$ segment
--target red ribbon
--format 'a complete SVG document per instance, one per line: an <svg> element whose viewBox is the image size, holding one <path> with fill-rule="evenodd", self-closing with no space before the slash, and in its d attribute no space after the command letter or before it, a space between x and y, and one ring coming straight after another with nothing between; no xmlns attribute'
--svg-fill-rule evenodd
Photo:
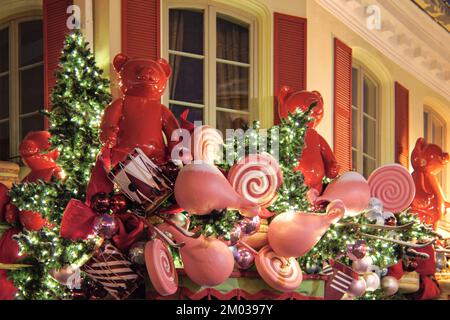
<svg viewBox="0 0 450 320"><path fill-rule="evenodd" d="M12 237L20 232L20 230L12 228L4 232L0 239L0 263L8 264L12 264L16 262L21 256L19 254L19 245ZM16 289L12 281L8 280L8 275L6 270L0 270L0 300L13 300L17 292L17 287Z"/></svg>
<svg viewBox="0 0 450 320"><path fill-rule="evenodd" d="M68 204L64 212L61 224L60 233L61 237L72 240L85 240L89 236L94 234L93 228L94 226L94 220L97 215L91 208L84 203L80 201L75 199L71 199Z"/></svg>
<svg viewBox="0 0 450 320"><path fill-rule="evenodd" d="M116 215L119 229L118 233L112 238L116 247L120 250L124 252L128 251L131 245L136 242L143 238L144 232L144 221L133 213L124 213L122 214Z"/></svg>

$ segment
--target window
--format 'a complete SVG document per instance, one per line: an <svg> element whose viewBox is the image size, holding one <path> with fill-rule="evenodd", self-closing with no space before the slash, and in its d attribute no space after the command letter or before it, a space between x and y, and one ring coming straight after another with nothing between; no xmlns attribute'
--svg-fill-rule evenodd
<svg viewBox="0 0 450 320"><path fill-rule="evenodd" d="M367 178L370 174L379 164L379 128L378 124L379 114L379 86L372 76L361 66L354 62L352 70L352 160L353 170L361 173Z"/></svg>
<svg viewBox="0 0 450 320"><path fill-rule="evenodd" d="M252 62L252 49L251 42L253 29L252 22L221 11L213 6L206 6L195 8L169 8L168 19L167 55L173 70L165 100L177 118L185 109L189 109L189 121L202 121L206 124L216 127L224 133L226 129L238 129L251 120L251 102L255 92L252 88L252 74L254 70Z"/></svg>
<svg viewBox="0 0 450 320"><path fill-rule="evenodd" d="M20 142L29 131L43 130L44 118L38 111L43 108L44 103L43 62L43 40L42 23L41 19L31 18L12 21L0 27L0 160L8 160L18 156L18 147Z"/></svg>
<svg viewBox="0 0 450 320"><path fill-rule="evenodd" d="M427 142L435 144L439 146L444 150L445 150L445 123L438 114L433 111L430 107L424 106L424 137ZM444 179L444 173L442 170L437 176L439 182L443 187Z"/></svg>

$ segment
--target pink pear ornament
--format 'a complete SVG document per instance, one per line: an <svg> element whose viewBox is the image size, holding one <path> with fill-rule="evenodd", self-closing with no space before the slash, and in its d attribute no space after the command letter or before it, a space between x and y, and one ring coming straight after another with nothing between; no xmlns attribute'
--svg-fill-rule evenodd
<svg viewBox="0 0 450 320"><path fill-rule="evenodd" d="M233 254L227 245L214 237L206 237L203 235L197 238L188 237L171 225L166 224L162 224L157 227L162 231L170 233L178 244L185 243L179 250L186 274L193 282L201 286L216 286L228 279L232 272L234 267L234 259Z"/></svg>
<svg viewBox="0 0 450 320"><path fill-rule="evenodd" d="M298 212L291 211L280 214L273 219L269 226L268 237L269 244L275 253L282 257L301 257L316 245L325 232L329 229L330 225L337 223L345 215L345 208L343 202L339 200L334 200L327 207L327 214L318 214Z"/></svg>
<svg viewBox="0 0 450 320"><path fill-rule="evenodd" d="M370 188L365 178L357 172L347 172L332 181L325 190L321 196L316 189L310 189L307 194L308 201L315 206L335 200L340 200L344 203L346 210L345 216L357 216L368 207L370 198Z"/></svg>
<svg viewBox="0 0 450 320"><path fill-rule="evenodd" d="M215 166L204 163L192 163L183 167L179 173L175 183L174 194L178 205L191 214L198 215L206 215L215 210L234 209L247 212L252 216L256 216L259 212L259 207L254 203L239 195L232 187L225 177Z"/></svg>

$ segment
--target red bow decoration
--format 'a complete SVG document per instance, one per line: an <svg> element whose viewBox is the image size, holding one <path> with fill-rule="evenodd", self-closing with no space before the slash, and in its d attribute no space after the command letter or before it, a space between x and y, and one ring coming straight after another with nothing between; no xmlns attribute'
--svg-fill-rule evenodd
<svg viewBox="0 0 450 320"><path fill-rule="evenodd" d="M60 233L61 237L72 240L85 240L89 236L94 234L93 228L94 226L94 221L97 215L91 208L84 203L80 201L75 199L71 199L68 204L63 214L61 225Z"/></svg>
<svg viewBox="0 0 450 320"><path fill-rule="evenodd" d="M433 245L430 245L424 248L419 248L415 249L416 251L426 253L430 256L429 259L423 260L418 260L418 266L415 270L420 276L420 288L418 292L413 294L414 299L421 300L426 300L435 298L440 295L440 290L438 285L433 278L436 268L435 251ZM396 265L389 267L388 275L394 277L399 280L401 279L404 273L402 260L400 260Z"/></svg>
<svg viewBox="0 0 450 320"><path fill-rule="evenodd" d="M68 204L63 215L60 232L61 237L72 240L84 240L94 233L94 220L98 215L88 206L84 203L73 198ZM131 245L142 238L144 229L144 221L133 213L122 213L124 214L114 215L118 224L119 228L118 232L112 239L115 245L122 251L128 250Z"/></svg>
<svg viewBox="0 0 450 320"><path fill-rule="evenodd" d="M112 238L116 247L120 250L124 252L128 251L128 250L132 244L140 240L143 236L144 227L144 223L142 219L137 216L133 213L125 213L117 215L118 219L117 219L119 230L117 234Z"/></svg>
<svg viewBox="0 0 450 320"><path fill-rule="evenodd" d="M98 156L94 167L92 171L91 177L87 189L86 198L86 202L89 206L92 196L96 194L101 192L109 194L113 189L113 184L108 177L108 170L106 169L110 167L110 149L103 148Z"/></svg>
<svg viewBox="0 0 450 320"><path fill-rule="evenodd" d="M11 238L20 232L18 229L12 228L4 232L0 240L0 263L7 264L12 264L16 262L16 260L20 258L19 251L19 246L16 241ZM15 288L13 282L8 279L8 275L6 270L0 270L0 300L13 300L17 292L17 288Z"/></svg>

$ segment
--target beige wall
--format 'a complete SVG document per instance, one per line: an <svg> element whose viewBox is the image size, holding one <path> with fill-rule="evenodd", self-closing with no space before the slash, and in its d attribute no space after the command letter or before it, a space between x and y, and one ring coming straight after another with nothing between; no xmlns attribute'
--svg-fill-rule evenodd
<svg viewBox="0 0 450 320"><path fill-rule="evenodd" d="M333 38L337 37L354 49L354 57L367 66L377 77L381 84L381 127L380 164L390 163L394 161L394 82L397 81L410 90L410 151L414 148L415 140L423 135L423 105L427 104L433 107L448 123L446 150L450 152L450 101L437 93L381 53L339 20L329 13L313 0L245 0L253 3L267 11L271 17L273 12L277 12L304 17L308 18L308 73L307 80L308 90L316 90L320 91L324 99L326 111L323 120L318 129L331 145L333 141ZM110 74L110 62L115 53L120 51L120 23L111 14L116 17L120 16L120 8L119 1L94 0L94 20L95 48L100 65ZM216 3L226 3L231 6L238 6L239 1L229 1L217 0ZM450 195L450 174L446 174L446 190ZM273 27L270 27L270 35L264 35L273 40ZM270 71L267 81L271 82L274 74ZM271 56L274 48L265 48ZM266 23L272 25L272 21L266 19Z"/></svg>

